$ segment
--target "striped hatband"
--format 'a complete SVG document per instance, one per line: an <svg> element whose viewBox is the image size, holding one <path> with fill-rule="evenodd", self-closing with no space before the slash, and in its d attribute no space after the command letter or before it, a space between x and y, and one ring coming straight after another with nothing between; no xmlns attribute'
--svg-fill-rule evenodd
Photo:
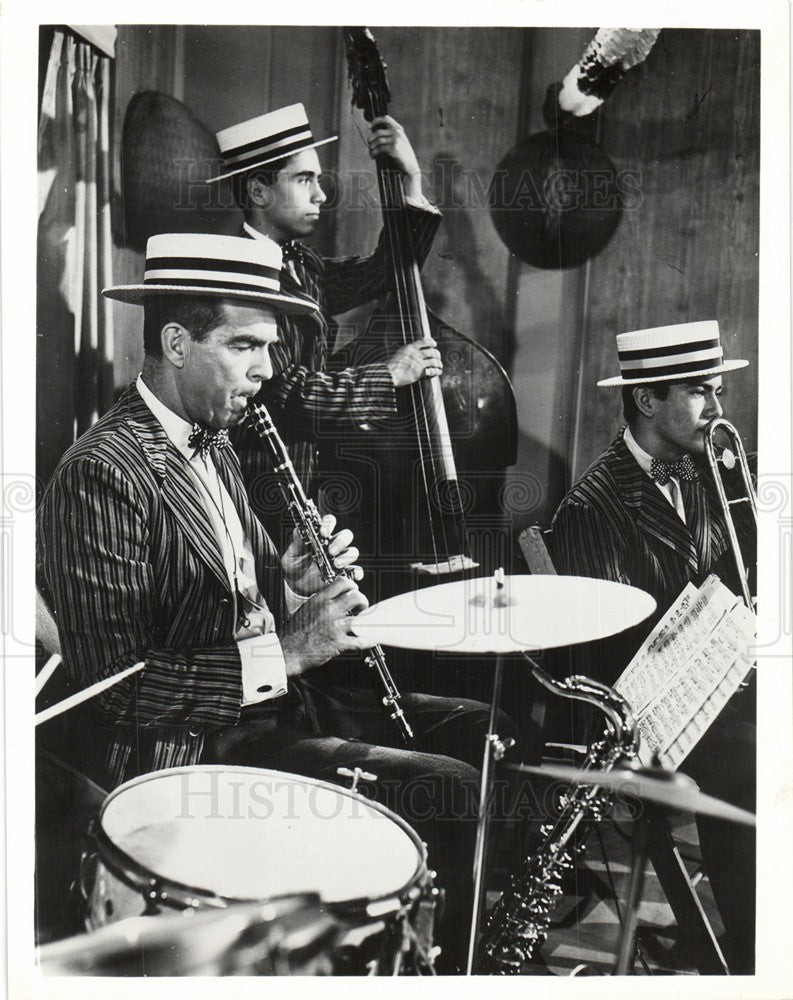
<svg viewBox="0 0 793 1000"><path fill-rule="evenodd" d="M278 244L268 239L252 240L245 238L212 234L178 233L153 235L147 242L145 271L142 284L113 286L103 290L104 296L131 304L142 304L148 294L195 294L220 296L260 303L286 313L303 313L317 310L315 302L282 293L280 286L282 252Z"/></svg>
<svg viewBox="0 0 793 1000"><path fill-rule="evenodd" d="M629 332L617 335L616 339L621 375L598 381L597 386L614 386L635 385L658 381L682 380L700 376L710 376L748 366L747 360L724 360L721 346L718 323L714 320L709 320Z"/></svg>
<svg viewBox="0 0 793 1000"><path fill-rule="evenodd" d="M224 173L209 179L207 183L220 180L301 152L337 140L337 135L316 141L311 131L303 104L297 103L232 126L220 132L216 136L224 164Z"/></svg>

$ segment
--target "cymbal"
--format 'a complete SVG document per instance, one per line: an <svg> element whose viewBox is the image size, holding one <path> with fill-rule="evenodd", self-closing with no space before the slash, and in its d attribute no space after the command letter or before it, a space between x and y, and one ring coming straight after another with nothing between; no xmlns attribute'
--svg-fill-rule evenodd
<svg viewBox="0 0 793 1000"><path fill-rule="evenodd" d="M365 610L350 623L352 631L372 642L403 648L439 650L464 653L507 653L575 644L615 634L645 619L656 607L654 599L644 591L622 584L588 578L550 575L515 575L503 577L503 587L492 577L456 581L410 592L387 599Z"/></svg>
<svg viewBox="0 0 793 1000"><path fill-rule="evenodd" d="M48 975L144 975L148 976L219 975L240 971L253 975L256 963L263 964L276 952L282 957L287 955L290 938L294 938L294 947L303 948L316 939L325 941L336 934L336 921L320 908L319 897L314 894L301 894L263 902L237 903L227 907L172 912L168 914L129 917L88 933L42 945L38 955L40 968Z"/></svg>
<svg viewBox="0 0 793 1000"><path fill-rule="evenodd" d="M575 766L550 764L540 766L507 764L509 769L562 781L571 784L589 784L616 791L622 795L659 804L673 809L709 815L718 818L752 826L756 826L756 818L754 814L716 798L702 793L693 779L681 773L659 768L644 768L616 767L607 771L588 770L584 772Z"/></svg>

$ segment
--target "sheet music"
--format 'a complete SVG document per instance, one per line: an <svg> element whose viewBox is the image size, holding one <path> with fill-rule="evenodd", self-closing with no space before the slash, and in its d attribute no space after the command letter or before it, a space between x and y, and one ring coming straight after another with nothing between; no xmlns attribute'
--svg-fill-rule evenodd
<svg viewBox="0 0 793 1000"><path fill-rule="evenodd" d="M755 632L755 615L712 574L699 589L689 583L664 617L652 631L615 686L633 708L641 739L639 758L647 765L656 753L665 767L677 768L717 716L752 667L749 652Z"/></svg>

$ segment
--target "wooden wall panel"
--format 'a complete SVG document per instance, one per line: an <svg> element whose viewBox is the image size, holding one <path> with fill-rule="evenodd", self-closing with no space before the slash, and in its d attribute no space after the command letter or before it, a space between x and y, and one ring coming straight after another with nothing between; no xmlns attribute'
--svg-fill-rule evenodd
<svg viewBox="0 0 793 1000"><path fill-rule="evenodd" d="M726 356L750 359L751 368L726 377L727 406L749 449L757 447L759 152L759 35L751 32L664 30L646 63L625 78L603 109L603 144L619 168L640 172L638 204L625 214L614 241L590 266L590 291L585 313L582 356L582 404L577 416L578 438L574 474L583 470L622 423L619 390L596 390L594 381L617 370L614 334L627 330L704 319L719 319Z"/></svg>
<svg viewBox="0 0 793 1000"><path fill-rule="evenodd" d="M129 100L139 91L153 90L175 96L176 27L171 25L150 26L136 25L120 25L118 31L115 65L115 92L112 128L113 190L113 234L114 238L113 277L116 284L138 282L142 277L144 258L142 254L124 247L122 189L121 185L120 154L123 122ZM114 301L113 306L114 328L114 381L118 391L140 372L143 356L142 331L142 309Z"/></svg>
<svg viewBox="0 0 793 1000"><path fill-rule="evenodd" d="M451 325L472 336L506 362L511 351L512 325L506 301L508 253L491 224L486 193L496 163L514 143L523 50L523 31L518 29L474 28L380 28L371 28L387 65L392 96L391 113L405 126L426 176L425 192L444 211L444 222L423 272L427 303ZM338 213L338 245L344 251L358 251L373 244L381 224L373 185L374 169L349 110L349 89L340 93L340 163L358 179L344 182L347 202Z"/></svg>
<svg viewBox="0 0 793 1000"><path fill-rule="evenodd" d="M569 480L567 443L573 405L575 375L574 355L580 318L580 298L584 269L550 270L535 268L512 257L509 294L514 294L514 352L510 371L516 394L519 426L518 461L508 475L507 497L514 533L531 524L549 525L558 501ZM551 84L562 79L577 60L594 33L594 28L546 28L529 31L524 54L523 79L516 138L522 139L545 130L542 108L545 92Z"/></svg>

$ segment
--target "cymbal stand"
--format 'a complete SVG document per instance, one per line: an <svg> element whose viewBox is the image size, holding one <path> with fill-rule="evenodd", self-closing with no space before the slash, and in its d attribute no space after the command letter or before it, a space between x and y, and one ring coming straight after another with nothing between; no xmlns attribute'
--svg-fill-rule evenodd
<svg viewBox="0 0 793 1000"><path fill-rule="evenodd" d="M687 950L700 975L730 975L729 967L672 836L667 811L661 806L636 798L632 800L635 809L641 810L633 820L634 841L629 888L617 962L614 975L630 975L634 961L637 915L648 858L652 864L664 895L673 913L681 933L685 933Z"/></svg>
<svg viewBox="0 0 793 1000"><path fill-rule="evenodd" d="M638 817L634 822L634 836L629 888L626 901L617 962L614 975L628 975L632 971L635 955L635 939L639 908L647 861L647 841L645 824ZM644 804L636 800L636 804L640 807Z"/></svg>
<svg viewBox="0 0 793 1000"><path fill-rule="evenodd" d="M730 971L712 928L672 839L666 810L650 802L631 797L634 808L638 811L633 821L634 837L630 879L618 954L614 975L628 975L632 973L635 956L635 941L643 883L648 859L652 862L662 889L681 929L685 928L693 960L701 975L729 975ZM660 775L664 771L655 764Z"/></svg>
<svg viewBox="0 0 793 1000"><path fill-rule="evenodd" d="M473 870L474 884L474 894L466 969L466 975L472 975L479 920L484 894L484 875L492 796L494 764L503 758L504 754L515 743L512 738L502 739L495 731L498 708L500 702L503 671L503 654L497 654L494 675L492 699L491 703L488 730L485 740L480 786L480 794L476 841Z"/></svg>

